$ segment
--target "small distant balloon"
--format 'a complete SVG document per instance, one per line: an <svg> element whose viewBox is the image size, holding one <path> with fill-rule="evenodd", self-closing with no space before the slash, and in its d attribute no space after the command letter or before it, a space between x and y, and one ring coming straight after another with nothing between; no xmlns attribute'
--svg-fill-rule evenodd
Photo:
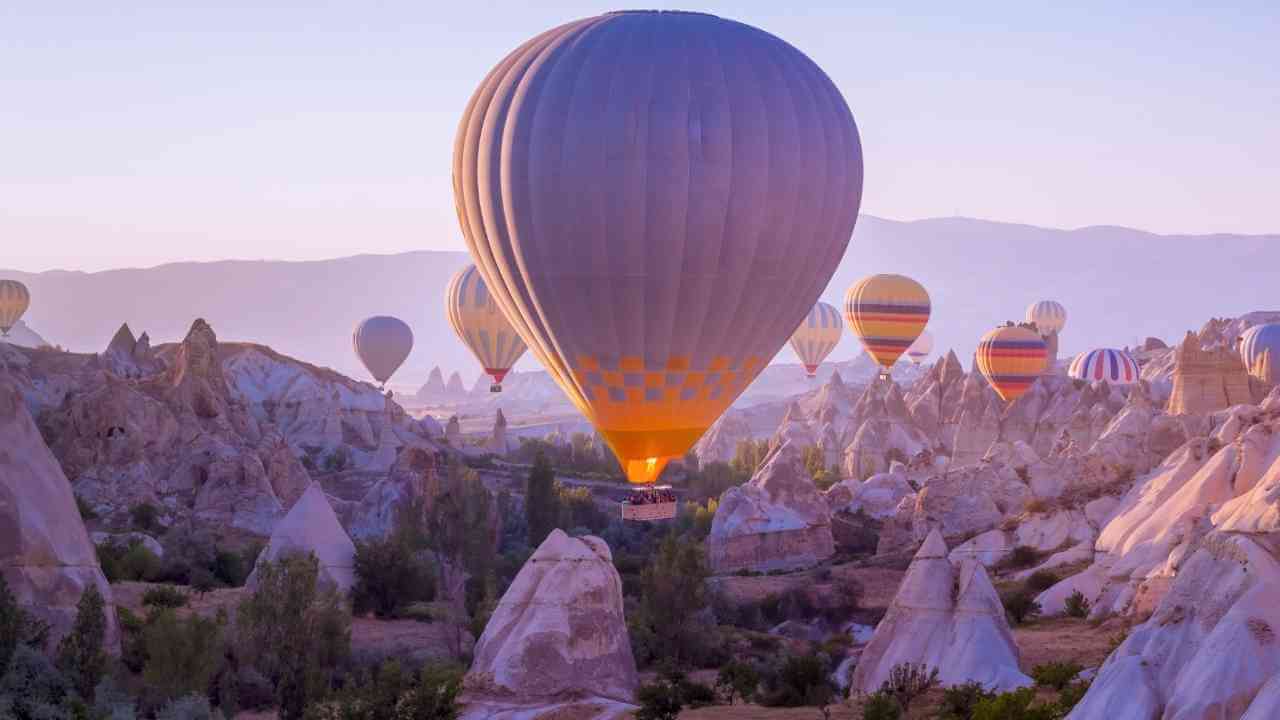
<svg viewBox="0 0 1280 720"><path fill-rule="evenodd" d="M909 360L917 366L924 362L933 351L934 344L932 335L928 330L924 330L916 340L908 349L906 353Z"/></svg>
<svg viewBox="0 0 1280 720"><path fill-rule="evenodd" d="M843 324L838 310L832 305L822 302L817 302L801 324L791 336L790 343L804 365L807 377L815 377L817 368L834 349L841 338L843 331Z"/></svg>
<svg viewBox="0 0 1280 720"><path fill-rule="evenodd" d="M1126 351L1108 348L1101 348L1081 353L1075 357L1068 368L1068 376L1089 382L1104 380L1113 385L1128 385L1136 383L1140 378L1140 369L1136 360Z"/></svg>
<svg viewBox="0 0 1280 720"><path fill-rule="evenodd" d="M1265 382L1274 383L1280 380L1280 330L1280 324L1272 323L1251 327L1243 333L1240 340L1239 351L1246 370L1255 377ZM1262 362L1267 358L1270 362Z"/></svg>
<svg viewBox="0 0 1280 720"><path fill-rule="evenodd" d="M1051 300L1044 300L1031 304L1027 309L1025 315L1026 322L1035 324L1042 337L1061 332L1065 326L1067 319L1067 313L1065 307L1058 302Z"/></svg>
<svg viewBox="0 0 1280 720"><path fill-rule="evenodd" d="M362 321L357 325L353 333L353 345L355 352L371 375L383 387L410 354L414 343L414 336L408 325L397 318L389 316L373 316Z"/></svg>
<svg viewBox="0 0 1280 720"><path fill-rule="evenodd" d="M18 281L6 279L0 281L0 334L7 336L12 328L21 318L30 305L30 293L24 284Z"/></svg>
<svg viewBox="0 0 1280 720"><path fill-rule="evenodd" d="M928 293L920 283L906 276L894 274L880 274L863 278L848 289L845 299L845 316L851 329L871 357L887 372L924 331L931 313L931 303Z"/></svg>
<svg viewBox="0 0 1280 720"><path fill-rule="evenodd" d="M1025 327L1009 325L991 331L984 335L978 346L975 358L979 370L1003 400L1010 403L1025 394L1044 370L1048 361L1047 346L1044 340L1037 332Z"/></svg>
<svg viewBox="0 0 1280 720"><path fill-rule="evenodd" d="M467 265L452 278L446 290L445 305L450 324L461 341L470 349L482 366L485 373L492 377L491 392L500 392L503 379L528 348L496 303L475 265Z"/></svg>

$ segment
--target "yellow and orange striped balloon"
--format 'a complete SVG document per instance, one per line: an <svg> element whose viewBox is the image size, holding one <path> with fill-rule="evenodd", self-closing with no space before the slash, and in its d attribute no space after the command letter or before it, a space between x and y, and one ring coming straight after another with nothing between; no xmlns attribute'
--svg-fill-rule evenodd
<svg viewBox="0 0 1280 720"><path fill-rule="evenodd" d="M817 302L791 337L790 343L804 365L808 377L814 377L818 366L834 349L841 338L843 327L839 312L832 305L822 302Z"/></svg>
<svg viewBox="0 0 1280 720"><path fill-rule="evenodd" d="M473 263L460 271L451 280L446 290L445 304L449 322L460 340L470 349L482 366L485 373L494 379L491 391L500 393L502 380L527 349L527 346L501 311L476 267Z"/></svg>
<svg viewBox="0 0 1280 720"><path fill-rule="evenodd" d="M30 301L30 295L25 285L17 280L0 280L0 334L7 335L9 331L18 321L29 307Z"/></svg>
<svg viewBox="0 0 1280 720"><path fill-rule="evenodd" d="M1047 345L1042 337L1036 331L1023 327L1010 325L995 329L984 335L978 346L975 358L977 367L1003 400L1010 402L1024 395L1044 370L1048 361Z"/></svg>
<svg viewBox="0 0 1280 720"><path fill-rule="evenodd" d="M852 330L872 358L887 371L922 333L930 317L931 305L928 293L920 283L906 276L894 274L878 274L860 280L847 290L845 301L845 316Z"/></svg>

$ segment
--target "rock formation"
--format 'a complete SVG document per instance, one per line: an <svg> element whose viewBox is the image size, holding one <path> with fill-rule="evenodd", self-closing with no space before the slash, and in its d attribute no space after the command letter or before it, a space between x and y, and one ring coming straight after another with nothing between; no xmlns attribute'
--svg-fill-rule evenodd
<svg viewBox="0 0 1280 720"><path fill-rule="evenodd" d="M763 571L810 566L832 555L834 550L828 505L803 466L800 450L789 442L774 448L749 482L725 491L721 496L707 541L708 560L712 572L722 574L744 569Z"/></svg>
<svg viewBox="0 0 1280 720"><path fill-rule="evenodd" d="M450 376L444 390L446 396L452 399L462 399L466 397L467 391L461 377L460 373L455 370Z"/></svg>
<svg viewBox="0 0 1280 720"><path fill-rule="evenodd" d="M1006 620L1003 606L982 565L972 560L962 561L957 568L948 559L948 550L940 534L934 529L916 554L885 617L880 622L871 641L864 650L851 678L851 688L868 693L877 691L896 664L919 663L938 670L940 683L945 687L977 681L989 690L1004 691L1033 684L1018 668L1019 654Z"/></svg>
<svg viewBox="0 0 1280 720"><path fill-rule="evenodd" d="M40 434L20 396L8 382L0 381L0 492L0 572L21 607L51 625L49 648L56 648L58 640L72 628L81 594L90 586L98 588L106 603L106 643L112 651L118 648L119 634L111 588L103 575L68 482Z"/></svg>
<svg viewBox="0 0 1280 720"><path fill-rule="evenodd" d="M453 447L460 447L462 440L459 419L457 415L452 415L447 422L445 430L445 439L448 444Z"/></svg>
<svg viewBox="0 0 1280 720"><path fill-rule="evenodd" d="M512 441L507 434L507 422L504 414L500 407L496 412L494 424L490 436L486 445L486 450L500 456L505 455L513 449L513 445Z"/></svg>
<svg viewBox="0 0 1280 720"><path fill-rule="evenodd" d="M734 456L738 443L751 438L750 428L737 414L730 410L725 413L715 422L695 445L693 452L703 466L713 462L729 462Z"/></svg>
<svg viewBox="0 0 1280 720"><path fill-rule="evenodd" d="M464 682L465 718L538 717L541 709L579 706L574 717L594 717L629 711L639 683L623 614L622 585L607 544L595 536L573 538L558 530L554 530L529 558L499 602L475 647L474 660Z"/></svg>
<svg viewBox="0 0 1280 720"><path fill-rule="evenodd" d="M127 323L121 326L113 337L105 351L99 355L99 361L104 369L119 377L135 379L155 374L163 369L163 365L156 360L150 347L149 338L145 332L140 338L135 338Z"/></svg>
<svg viewBox="0 0 1280 720"><path fill-rule="evenodd" d="M438 402L444 399L446 388L442 372L439 366L434 366L430 372L427 382L415 393L415 397L418 401L426 403Z"/></svg>
<svg viewBox="0 0 1280 720"><path fill-rule="evenodd" d="M1176 350L1172 392L1167 409L1170 414L1207 414L1239 404L1248 404L1254 402L1248 376L1239 355L1229 348L1203 349L1200 338L1189 332Z"/></svg>
<svg viewBox="0 0 1280 720"><path fill-rule="evenodd" d="M319 563L318 583L345 593L355 584L354 567L354 544L338 520L329 502L319 484L312 482L274 530L267 545L259 555L254 569L246 581L246 587L256 588L258 570L264 562L276 562L293 554L313 554Z"/></svg>

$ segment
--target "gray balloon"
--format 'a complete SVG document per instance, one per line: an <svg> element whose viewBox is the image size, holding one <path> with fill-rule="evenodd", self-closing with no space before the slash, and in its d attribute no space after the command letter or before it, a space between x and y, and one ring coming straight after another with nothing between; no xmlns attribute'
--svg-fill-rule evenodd
<svg viewBox="0 0 1280 720"><path fill-rule="evenodd" d="M385 384L406 359L413 347L414 337L410 327L399 319L388 316L374 316L364 320L357 325L353 333L353 345L355 352L371 375L381 384Z"/></svg>

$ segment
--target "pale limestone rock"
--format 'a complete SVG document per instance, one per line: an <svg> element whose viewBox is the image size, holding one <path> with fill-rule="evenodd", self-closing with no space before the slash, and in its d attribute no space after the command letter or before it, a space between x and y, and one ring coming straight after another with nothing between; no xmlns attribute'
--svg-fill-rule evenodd
<svg viewBox="0 0 1280 720"><path fill-rule="evenodd" d="M492 453L500 456L504 456L514 448L514 442L508 437L507 430L507 421L500 407L496 412L495 420L490 437L486 445L486 450Z"/></svg>
<svg viewBox="0 0 1280 720"><path fill-rule="evenodd" d="M246 586L251 589L256 587L258 569L266 562L278 562L282 559L295 554L313 554L319 563L318 584L347 593L355 583L354 562L355 546L339 522L328 500L319 484L313 482L274 529L267 545L259 555L254 570L246 581Z"/></svg>
<svg viewBox="0 0 1280 720"><path fill-rule="evenodd" d="M1085 543L1091 544L1094 538L1094 530L1087 520L1083 512L1074 509L1047 513L1036 514L1021 521L1014 534L1016 544L1031 547L1041 552L1054 551L1064 546Z"/></svg>
<svg viewBox="0 0 1280 720"><path fill-rule="evenodd" d="M461 436L460 423L457 415L453 415L449 419L446 425L445 432L445 439L448 444L453 447L460 447L461 441Z"/></svg>
<svg viewBox="0 0 1280 720"><path fill-rule="evenodd" d="M90 585L100 590L106 605L106 646L113 653L119 648L119 634L112 592L103 575L68 482L40 434L18 392L6 381L0 381L0 498L0 572L21 607L50 625L51 634L47 649L52 650L73 625L81 595Z"/></svg>
<svg viewBox="0 0 1280 720"><path fill-rule="evenodd" d="M464 701L472 713L486 707L496 708L491 717L520 708L538 708L565 702L610 701L623 704L632 702L639 683L623 614L622 586L607 545L597 537L572 538L558 529L553 531L525 564L497 605L476 646L472 666L466 677Z"/></svg>
<svg viewBox="0 0 1280 720"><path fill-rule="evenodd" d="M752 438L749 426L739 415L730 410L721 416L702 437L694 447L694 453L702 466L713 462L729 462L733 457L739 442Z"/></svg>
<svg viewBox="0 0 1280 720"><path fill-rule="evenodd" d="M713 572L723 574L746 568L761 571L810 566L834 554L829 508L802 465L800 450L787 442L774 449L749 482L727 490L721 495L707 543L709 564Z"/></svg>
<svg viewBox="0 0 1280 720"><path fill-rule="evenodd" d="M949 554L949 559L954 565L967 560L974 560L989 568L996 566L1011 554L1014 545L1011 541L1008 533L1002 530L996 529L982 533L955 547Z"/></svg>
<svg viewBox="0 0 1280 720"><path fill-rule="evenodd" d="M897 507L904 498L915 493L901 465L895 465L895 471L878 473L862 482L852 479L847 479L835 485L828 491L828 495L842 496L847 493L848 500L834 509L847 511L852 513L863 512L875 519L882 519L894 515Z"/></svg>
<svg viewBox="0 0 1280 720"><path fill-rule="evenodd" d="M941 535L935 529L927 537L914 558L885 616L877 627L874 637L864 650L851 678L851 688L863 692L876 692L894 665L917 662L938 670L940 683L946 687L976 681L991 690L1005 691L1031 684L1031 680L1018 670L1018 651L1008 627L1003 607L982 565L973 561L963 561L957 569L947 558L948 552Z"/></svg>

